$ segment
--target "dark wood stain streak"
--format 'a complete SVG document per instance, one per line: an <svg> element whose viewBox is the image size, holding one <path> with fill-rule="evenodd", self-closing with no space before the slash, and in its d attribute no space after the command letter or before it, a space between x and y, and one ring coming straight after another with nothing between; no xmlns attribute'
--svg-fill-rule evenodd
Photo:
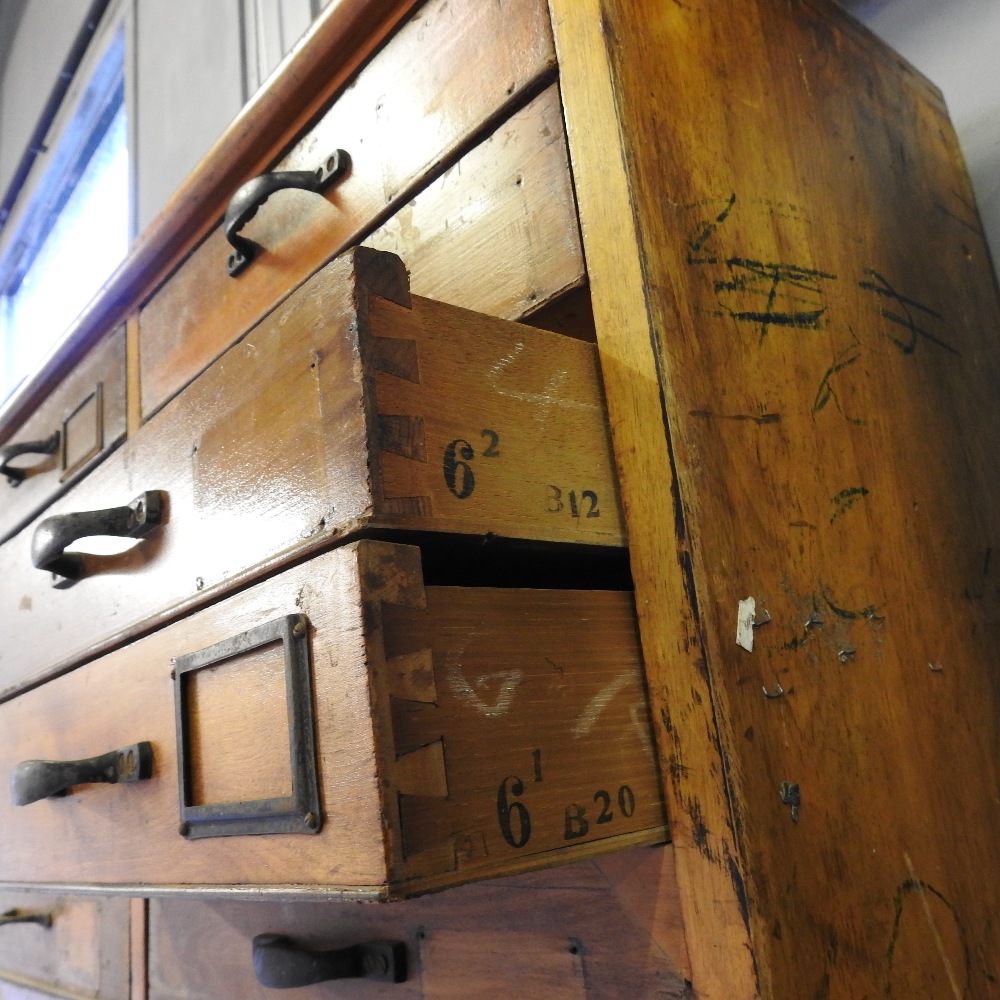
<svg viewBox="0 0 1000 1000"><path fill-rule="evenodd" d="M838 492L831 500L835 511L830 518L830 523L833 523L861 500L869 495L869 491L865 486L846 488Z"/></svg>
<svg viewBox="0 0 1000 1000"><path fill-rule="evenodd" d="M713 263L718 263L718 258L693 258L691 253L699 253L721 224L725 222L736 202L737 198L734 192L728 200L726 207L714 220L702 222L700 229L693 238L688 241L689 253L687 259L688 264Z"/></svg>
<svg viewBox="0 0 1000 1000"><path fill-rule="evenodd" d="M709 410L690 410L689 415L693 417L742 422L754 422L760 426L781 423L781 413L768 413L757 416L750 414L719 414Z"/></svg>
<svg viewBox="0 0 1000 1000"><path fill-rule="evenodd" d="M893 901L894 921L886 956L889 980L884 991L886 996L892 996L892 974L895 952L899 939L902 918L907 900L915 893L922 895L928 892L945 905L952 915L958 932L964 958L965 986L961 993L963 997L967 995L972 975L972 957L967 938L966 930L955 907L945 895L929 883L921 879L910 878L902 882L896 892Z"/></svg>

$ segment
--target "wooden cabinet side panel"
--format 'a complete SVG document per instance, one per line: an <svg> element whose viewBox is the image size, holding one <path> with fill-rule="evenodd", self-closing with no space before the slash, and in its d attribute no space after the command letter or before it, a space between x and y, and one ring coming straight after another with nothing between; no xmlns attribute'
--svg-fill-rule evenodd
<svg viewBox="0 0 1000 1000"><path fill-rule="evenodd" d="M630 543L630 556L653 721L675 857L680 902L697 995L705 1000L747 1000L758 995L757 972L747 921L741 854L735 838L726 778L728 763L720 738L690 573L690 556L684 543L669 439L663 436L665 412L652 342L644 270L633 214L630 182L620 145L618 115L599 2L551 1L568 137L599 340L600 358L619 473L623 483L622 502Z"/></svg>
<svg viewBox="0 0 1000 1000"><path fill-rule="evenodd" d="M760 986L766 996L991 996L995 984L1000 880L994 843L1000 698L993 672L998 596L992 553L1000 522L997 467L989 451L1000 427L997 287L958 149L936 92L864 33L848 31L821 5L684 3L639 18L636 3L616 0L603 5L602 32L631 187L621 208L637 220L646 328L642 372L662 392L663 418L654 436L629 412L628 362L641 354L596 307L614 255L608 247L586 243L640 608L651 602L644 639L654 695L692 741L692 695L665 678L669 665L650 653L672 628L664 597L651 588L653 559L681 560L690 569L690 608L696 608L746 885L746 906ZM642 472L653 451L674 463L680 515L666 532ZM741 601L755 598L758 626L736 634ZM568 130L578 179L591 148ZM589 210L580 187L585 243Z"/></svg>

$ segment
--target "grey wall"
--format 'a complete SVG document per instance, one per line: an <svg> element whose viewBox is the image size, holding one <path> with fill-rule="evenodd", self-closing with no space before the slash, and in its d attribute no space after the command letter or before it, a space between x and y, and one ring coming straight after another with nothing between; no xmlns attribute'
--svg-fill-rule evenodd
<svg viewBox="0 0 1000 1000"><path fill-rule="evenodd" d="M261 83L299 39L328 0L124 0L118 8L124 15L128 35L126 78L133 159L134 229L138 233L155 217ZM90 0L0 0L0 196L5 192L72 43L90 5ZM35 170L45 167L41 156Z"/></svg>
<svg viewBox="0 0 1000 1000"><path fill-rule="evenodd" d="M138 0L135 6L135 165L138 232L143 230L244 105L244 84L240 0Z"/></svg>
<svg viewBox="0 0 1000 1000"><path fill-rule="evenodd" d="M1000 0L853 0L847 7L942 90L967 163L995 266L1000 264L1000 56Z"/></svg>
<svg viewBox="0 0 1000 1000"><path fill-rule="evenodd" d="M0 196L6 191L57 77L90 5L89 0L32 0L25 4L13 39L6 39L9 47L8 59L0 80Z"/></svg>

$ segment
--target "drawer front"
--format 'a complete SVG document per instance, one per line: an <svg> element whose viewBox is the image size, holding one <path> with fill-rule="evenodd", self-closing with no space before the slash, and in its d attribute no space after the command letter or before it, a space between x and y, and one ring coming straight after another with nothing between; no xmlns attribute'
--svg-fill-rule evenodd
<svg viewBox="0 0 1000 1000"><path fill-rule="evenodd" d="M516 105L556 67L548 13L544 0L524 0L502 5L470 0L436 0L424 6L385 46L317 124L275 169L280 171L313 170L341 147L352 157L349 173L323 196L300 190L277 193L241 233L262 248L250 266L236 278L230 278L225 265L231 248L220 230L206 239L144 307L140 315L142 410L148 416L325 261L360 239L415 196L427 182L440 174L481 131Z"/></svg>
<svg viewBox="0 0 1000 1000"><path fill-rule="evenodd" d="M0 446L0 462L7 473L0 476L0 542L6 540L122 441L126 431L125 373L126 365L125 330L120 328L101 341L58 386L9 441Z"/></svg>
<svg viewBox="0 0 1000 1000"><path fill-rule="evenodd" d="M3 891L0 895L0 979L10 984L0 984L0 997L19 996L17 989L54 991L61 994L105 1000L129 1000L130 941L129 902L124 899L60 896L46 894ZM5 916L27 921L23 923L3 923Z"/></svg>
<svg viewBox="0 0 1000 1000"><path fill-rule="evenodd" d="M687 961L672 848L639 849L546 872L524 874L413 900L376 906L303 903L298 905L169 899L153 900L150 905L149 1000L212 1000L233 996L254 1000L276 995L257 981L252 964L253 938L270 933L287 938L294 947L322 952L378 940L398 941L406 946L407 976L405 983L325 983L302 988L292 995L308 999L341 995L402 1000L466 1000L474 996L543 998L547 1000L638 1000L686 996Z"/></svg>
<svg viewBox="0 0 1000 1000"><path fill-rule="evenodd" d="M631 595L627 592L531 590L424 586L419 549L372 540L340 547L0 705L0 770L13 792L0 803L0 883L100 886L138 893L238 887L253 891L380 897L402 895L664 839L664 823L649 727ZM26 761L77 761L146 741L153 747L151 778L119 784L80 784L64 797L27 800L55 788L53 768ZM65 780L93 781L93 774L77 771Z"/></svg>
<svg viewBox="0 0 1000 1000"><path fill-rule="evenodd" d="M625 543L594 345L408 296L398 258L358 248L326 267L134 435L113 456L0 550L0 610L5 622L4 647L19 654L0 658L0 688L7 693L190 608L293 557L335 543L364 528L399 528L619 546ZM33 547L58 517L125 505L148 490L164 495L163 523L125 552L99 554L107 539L82 539L85 577L71 587L52 588L50 574L32 567Z"/></svg>

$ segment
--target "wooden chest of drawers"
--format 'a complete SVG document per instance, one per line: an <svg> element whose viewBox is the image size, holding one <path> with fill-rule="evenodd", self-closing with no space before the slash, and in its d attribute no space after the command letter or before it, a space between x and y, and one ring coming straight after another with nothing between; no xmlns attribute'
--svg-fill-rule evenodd
<svg viewBox="0 0 1000 1000"><path fill-rule="evenodd" d="M387 38L404 2L336 0L314 38L232 130L140 243L62 355L61 378L78 348L127 323L129 441L72 488L89 509L163 490L167 522L70 589L23 592L25 530L0 548L3 603L4 767L34 756L75 757L149 739L155 756L150 780L5 809L1 836L18 838L3 879L169 893L168 875L203 894L234 886L307 895L303 877L321 894L404 895L506 870L581 854L663 833L646 823L640 779L616 766L618 739L638 740L625 668L570 706L531 695L554 730L614 721L615 738L575 760L593 774L549 799L553 750L508 729L498 750L461 755L477 765L468 829L447 813L461 774L431 716L518 701L510 663L484 659L476 675L453 673L447 629L440 656L416 623L461 582L431 573L429 535L446 504L473 513L507 439L491 418L435 430L404 349L394 344L372 394L376 418L355 439L378 441L347 509L371 533L420 527L427 609L380 610L382 632L366 630L363 610L341 647L356 650L403 619L432 648L431 662L407 644L354 657L355 727L329 742L344 694L320 688L337 677L328 595L309 591L311 575L387 538L345 541L328 488L335 468L309 414L326 361L293 357L285 400L274 387L268 412L290 411L267 476L287 483L279 517L255 519L231 559L218 545L233 498L201 529L193 488L145 481L176 462L224 497L223 466L240 468L243 499L257 495L253 393L236 394L233 411L183 407L227 368L249 387L258 336L285 315L284 299L357 241L398 253L411 272L413 294L599 339L660 772L674 846L654 853L678 869L649 896L602 873L623 854L556 870L532 885L543 904L522 907L487 946L460 933L494 893L489 883L391 905L447 909L435 935L366 912L365 928L397 926L417 969L410 992L433 999L505 992L571 998L694 991L713 998L992 995L998 975L995 767L998 691L990 671L997 630L995 462L998 306L989 255L940 94L827 0L697 0L656 6L629 0L434 0ZM318 758L316 832L193 836L227 797L258 804L292 797L285 686L265 683L267 655L208 662L236 637L278 620L285 636L304 623L312 656ZM217 227L233 190L265 168L312 169L342 147L353 165L326 193L280 192L244 229L262 250L238 278L224 273L229 246ZM198 994L177 970L187 926L308 929L296 908L268 928L251 917L165 899L150 907L151 990L161 996ZM603 550L606 510L576 473L541 479L538 466L505 480L554 492L533 543ZM683 976L604 979L616 954L636 955L630 920L682 923L691 961ZM202 746L204 734L239 728L256 694L271 731L248 784L241 754ZM630 919L610 918L597 945L581 912L611 886ZM186 520L195 527L197 567L177 556L168 576L146 589ZM58 378L50 371L4 411L7 435ZM301 429L322 489L311 494L287 464ZM180 786L174 687L186 703L191 781ZM342 800L338 759L358 761L368 797ZM22 817L41 816L59 850L43 862ZM85 746L69 723L84 705L109 739ZM500 386L523 356L517 336L489 362ZM604 626L585 609L573 629L600 651ZM148 808L149 844L130 839L129 816ZM467 539L497 529L481 510L458 531ZM133 677L149 711L119 710ZM392 295L368 311L382 321L407 309ZM505 951L536 956L535 975L496 957ZM114 871L94 848L110 837L122 852ZM168 448L155 427L176 422L183 448ZM70 511L68 494L35 517ZM89 493L108 477L114 499ZM551 399L550 384L517 391ZM378 409L390 384L398 409ZM516 725L510 711L481 724ZM396 675L367 667L394 659ZM310 930L315 947L340 943Z"/></svg>

